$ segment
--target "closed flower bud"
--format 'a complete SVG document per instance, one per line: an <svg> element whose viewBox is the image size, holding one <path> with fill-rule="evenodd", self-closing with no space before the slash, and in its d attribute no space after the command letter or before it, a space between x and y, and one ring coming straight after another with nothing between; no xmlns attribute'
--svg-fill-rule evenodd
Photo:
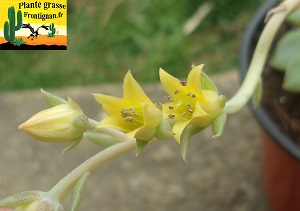
<svg viewBox="0 0 300 211"><path fill-rule="evenodd" d="M69 97L68 99L68 103L58 105L46 110L44 110L36 114L27 121L20 125L18 128L25 132L32 137L38 140L48 142L66 142L78 140L83 134L87 130L88 124L88 119L83 113L81 109L76 102Z"/></svg>
<svg viewBox="0 0 300 211"><path fill-rule="evenodd" d="M60 202L54 197L49 194L49 192L45 192L34 190L14 194L5 198L0 201L0 207L14 207L16 211L64 211L64 209Z"/></svg>

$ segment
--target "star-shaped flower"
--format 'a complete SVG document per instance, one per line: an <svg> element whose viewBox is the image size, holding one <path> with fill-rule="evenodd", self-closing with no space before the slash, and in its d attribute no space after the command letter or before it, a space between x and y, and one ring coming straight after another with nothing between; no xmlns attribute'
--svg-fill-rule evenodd
<svg viewBox="0 0 300 211"><path fill-rule="evenodd" d="M161 111L155 106L144 92L140 86L135 80L132 75L130 71L126 75L124 80L123 89L123 98L119 98L111 96L100 94L94 94L96 100L102 105L104 110L109 116L101 121L98 126L98 128L111 128L119 130L125 132L129 139L136 139L146 141L150 141L154 138L156 131L157 126L161 123L163 115Z"/></svg>
<svg viewBox="0 0 300 211"><path fill-rule="evenodd" d="M188 125L195 125L204 128L210 125L215 118L220 114L225 104L225 100L224 96L219 96L217 89L211 80L202 72L203 64L192 68L188 76L187 81L181 81L167 73L161 69L159 73L161 82L165 90L170 96L165 97L173 102L163 104L163 112L164 118L174 119L176 122L173 127L173 131L175 134L176 141L180 142L180 138L183 131Z"/></svg>

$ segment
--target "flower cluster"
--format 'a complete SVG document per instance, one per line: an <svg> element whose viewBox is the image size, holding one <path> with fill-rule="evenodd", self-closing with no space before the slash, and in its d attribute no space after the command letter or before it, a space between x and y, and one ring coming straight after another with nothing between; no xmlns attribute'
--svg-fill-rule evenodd
<svg viewBox="0 0 300 211"><path fill-rule="evenodd" d="M137 148L137 156L149 142L156 140L166 140L174 137L181 145L181 153L184 160L186 159L187 147L191 136L212 124L214 137L221 136L226 120L226 112L224 112L225 96L219 96L217 88L208 76L202 72L203 65L192 67L186 81L181 81L161 69L159 71L160 80L165 90L168 94L165 98L170 101L163 104L158 102L153 103L129 71L125 76L123 86L123 98L100 94L94 94L96 101L101 104L108 116L99 122L87 117L77 103L70 96L67 100L42 90L42 94L51 107L36 114L28 120L20 125L18 128L40 141L62 143L67 142L71 144L63 151L67 151L78 145L84 138L102 147L110 149L101 151L98 155L92 157L56 184L49 192L27 191L10 196L0 201L0 206L14 207L18 210L64 210L60 202L69 191L74 188L72 207L76 210L78 206L87 177L94 168L107 160L134 148Z"/></svg>
<svg viewBox="0 0 300 211"><path fill-rule="evenodd" d="M206 74L202 72L203 65L198 66L193 66L188 76L186 81L181 81L161 69L159 71L160 80L165 90L169 95L164 98L171 101L164 104L158 103L153 103L145 93L129 71L124 78L123 91L123 98L120 98L102 94L94 94L96 101L101 104L108 117L104 119L97 124L97 129L109 128L123 132L129 140L148 142L154 139L170 139L173 135L177 142L180 142L183 133L186 128L191 125L203 129L212 124L215 119L220 115L225 104L225 97L219 95L216 87ZM76 142L80 141L87 129L89 124L88 118L83 113L80 107L70 98L66 101L43 90L43 94L53 107L43 111L35 115L27 121L19 126L19 128L38 140L52 142Z"/></svg>

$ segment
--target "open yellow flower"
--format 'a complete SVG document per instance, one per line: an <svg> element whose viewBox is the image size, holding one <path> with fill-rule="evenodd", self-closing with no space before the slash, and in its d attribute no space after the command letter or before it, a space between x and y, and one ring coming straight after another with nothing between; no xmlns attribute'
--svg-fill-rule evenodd
<svg viewBox="0 0 300 211"><path fill-rule="evenodd" d="M181 81L167 73L161 69L159 73L161 82L165 90L170 96L166 97L172 101L163 105L163 112L164 118L167 118L177 120L173 127L173 131L175 134L175 138L179 143L182 132L183 132L187 125L195 125L204 128L210 125L216 116L220 114L225 104L225 100L224 96L219 96L216 88L212 82L202 71L204 65L200 65L192 68L188 76L187 81Z"/></svg>
<svg viewBox="0 0 300 211"><path fill-rule="evenodd" d="M111 96L100 94L94 94L96 100L102 105L104 110L109 116L101 121L97 127L100 128L111 128L119 130L126 133L127 137L133 140L134 138L145 141L150 141L154 138L156 131L157 126L161 123L163 115L161 111L155 106L144 92L140 86L135 80L129 70L125 77L123 87L123 98L119 98Z"/></svg>

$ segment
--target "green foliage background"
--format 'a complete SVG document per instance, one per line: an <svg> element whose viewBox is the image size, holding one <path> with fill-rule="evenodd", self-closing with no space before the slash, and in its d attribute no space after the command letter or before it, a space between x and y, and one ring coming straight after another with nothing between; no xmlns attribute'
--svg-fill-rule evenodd
<svg viewBox="0 0 300 211"><path fill-rule="evenodd" d="M201 0L120 0L73 0L68 2L68 51L0 51L0 91L39 88L46 88L85 85L114 82L120 82L129 68L139 82L149 82L158 80L158 69L161 67L168 72L180 78L185 77L192 63L196 64L205 63L205 70L208 74L237 68L237 58L239 43L244 29L257 8L262 4L262 0L255 1L251 0L209 0L215 7L192 34L186 36L182 32L183 25L205 1Z"/></svg>

